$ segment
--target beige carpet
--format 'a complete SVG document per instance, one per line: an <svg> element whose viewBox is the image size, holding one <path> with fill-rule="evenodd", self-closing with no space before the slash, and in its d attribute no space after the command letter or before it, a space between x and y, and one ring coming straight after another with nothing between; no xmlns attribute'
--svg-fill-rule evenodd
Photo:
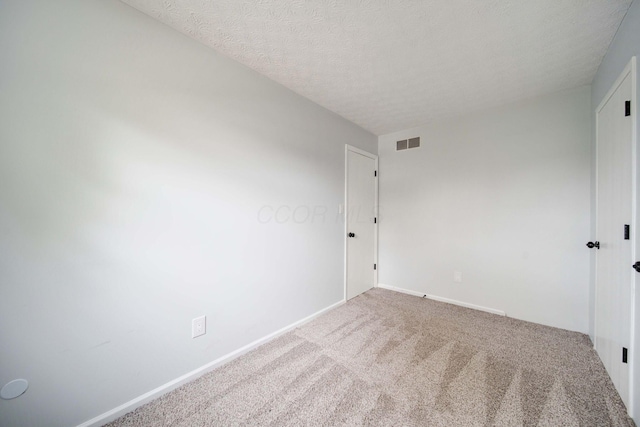
<svg viewBox="0 0 640 427"><path fill-rule="evenodd" d="M476 426L634 426L586 335L538 325L380 289L373 289L342 306L224 366L116 420L110 426L186 426L293 425Z"/></svg>

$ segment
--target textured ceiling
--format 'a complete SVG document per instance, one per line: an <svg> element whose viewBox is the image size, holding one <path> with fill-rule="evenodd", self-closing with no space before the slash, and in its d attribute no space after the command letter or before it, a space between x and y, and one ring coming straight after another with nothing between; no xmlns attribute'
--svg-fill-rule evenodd
<svg viewBox="0 0 640 427"><path fill-rule="evenodd" d="M329 0L122 0L128 4L202 42L378 135L485 108L591 83L603 56L632 0L352 0L347 1Z"/></svg>

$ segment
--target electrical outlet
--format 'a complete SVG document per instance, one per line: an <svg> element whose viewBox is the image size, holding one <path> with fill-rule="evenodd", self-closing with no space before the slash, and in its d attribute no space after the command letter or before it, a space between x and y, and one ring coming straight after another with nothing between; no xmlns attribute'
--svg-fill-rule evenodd
<svg viewBox="0 0 640 427"><path fill-rule="evenodd" d="M453 277L454 282L458 283L462 283L462 272L456 271L455 271L454 270Z"/></svg>
<svg viewBox="0 0 640 427"><path fill-rule="evenodd" d="M195 338L202 335L206 334L206 316L203 316L195 318L192 321L192 338Z"/></svg>

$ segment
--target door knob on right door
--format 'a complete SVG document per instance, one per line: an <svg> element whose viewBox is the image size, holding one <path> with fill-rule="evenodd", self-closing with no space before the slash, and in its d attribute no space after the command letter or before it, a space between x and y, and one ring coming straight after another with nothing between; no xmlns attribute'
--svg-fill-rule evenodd
<svg viewBox="0 0 640 427"><path fill-rule="evenodd" d="M585 245L590 249L595 247L596 249L600 249L600 244L597 240L596 242L589 242Z"/></svg>

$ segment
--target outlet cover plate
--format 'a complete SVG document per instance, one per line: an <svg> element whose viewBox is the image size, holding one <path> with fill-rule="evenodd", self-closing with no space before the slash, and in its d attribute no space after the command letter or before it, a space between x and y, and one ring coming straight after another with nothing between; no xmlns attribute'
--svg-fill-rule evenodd
<svg viewBox="0 0 640 427"><path fill-rule="evenodd" d="M456 271L454 271L454 275L453 276L454 282L458 283L462 283L462 272Z"/></svg>
<svg viewBox="0 0 640 427"><path fill-rule="evenodd" d="M195 338L203 335L206 334L206 316L199 316L201 317L194 318L192 321L192 338Z"/></svg>

